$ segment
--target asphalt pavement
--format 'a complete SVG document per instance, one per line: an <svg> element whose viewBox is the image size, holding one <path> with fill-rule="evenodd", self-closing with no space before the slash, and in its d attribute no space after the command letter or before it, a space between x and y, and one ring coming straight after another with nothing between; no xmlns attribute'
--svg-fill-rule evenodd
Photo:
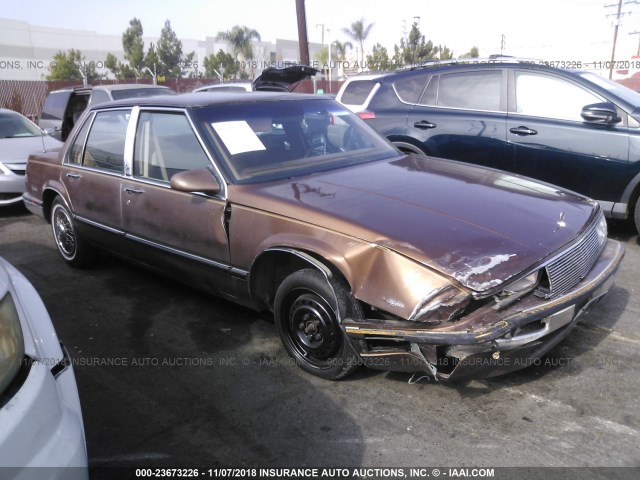
<svg viewBox="0 0 640 480"><path fill-rule="evenodd" d="M627 252L613 289L545 359L527 369L498 378L461 385L451 385L406 374L361 370L344 381L330 382L309 375L298 369L284 352L270 318L158 276L105 254L91 270L76 270L65 265L55 249L49 225L20 208L0 213L0 254L18 268L36 287L49 311L57 331L73 357L84 417L90 465L94 472L108 466L131 467L219 466L252 467L289 466L370 467L446 465L456 467L547 466L640 467L640 301L639 296L640 242L634 228L624 223L610 225L610 236L624 242Z"/></svg>

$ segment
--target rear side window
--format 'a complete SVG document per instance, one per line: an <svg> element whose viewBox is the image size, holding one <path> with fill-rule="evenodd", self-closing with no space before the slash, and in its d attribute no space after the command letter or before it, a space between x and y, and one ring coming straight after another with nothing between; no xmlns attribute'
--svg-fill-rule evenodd
<svg viewBox="0 0 640 480"><path fill-rule="evenodd" d="M500 111L500 102L502 71L484 71L482 72L470 72L440 75L437 97L437 105L441 107L458 108L489 111Z"/></svg>
<svg viewBox="0 0 640 480"><path fill-rule="evenodd" d="M413 104L417 103L420 96L429 77L428 75L417 75L395 82L394 87L399 98L404 102Z"/></svg>
<svg viewBox="0 0 640 480"><path fill-rule="evenodd" d="M365 101L377 83L375 80L361 80L357 81L353 81L347 85L342 94L341 103L351 105L362 105Z"/></svg>
<svg viewBox="0 0 640 480"><path fill-rule="evenodd" d="M85 122L80 131L77 135L71 148L68 157L68 163L79 165L82 163L82 159L84 148L85 142L87 135L88 130L91 123L91 118L89 117Z"/></svg>
<svg viewBox="0 0 640 480"><path fill-rule="evenodd" d="M211 163L202 148L189 122L183 113L163 112L141 112L137 128L134 158L134 175L160 181L168 182L174 174L184 171L204 168L210 166Z"/></svg>
<svg viewBox="0 0 640 480"><path fill-rule="evenodd" d="M124 149L126 133L130 113L127 109L126 110L110 111L97 113L88 136L82 164L83 166L95 168L119 173L123 173L124 161Z"/></svg>

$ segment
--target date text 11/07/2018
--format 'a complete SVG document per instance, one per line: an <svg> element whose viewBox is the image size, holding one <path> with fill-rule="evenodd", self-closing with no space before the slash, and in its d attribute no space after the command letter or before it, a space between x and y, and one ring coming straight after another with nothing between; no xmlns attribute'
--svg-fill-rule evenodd
<svg viewBox="0 0 640 480"><path fill-rule="evenodd" d="M287 478L308 478L328 480L332 479L355 478L435 478L439 477L476 478L495 478L495 468L417 468L413 467L389 468L378 467L334 468L304 468L212 468L208 469L190 468L158 468L154 469L142 468L135 470L135 476L139 478L150 477L154 478L161 477L221 478L250 478L254 479Z"/></svg>

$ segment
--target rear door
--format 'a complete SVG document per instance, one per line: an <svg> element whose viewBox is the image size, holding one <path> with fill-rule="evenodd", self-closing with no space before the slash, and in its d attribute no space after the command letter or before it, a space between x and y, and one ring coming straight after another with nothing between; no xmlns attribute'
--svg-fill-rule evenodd
<svg viewBox="0 0 640 480"><path fill-rule="evenodd" d="M430 155L508 170L511 166L511 159L506 154L506 96L507 72L497 68L491 68L435 74L431 75L417 102L410 110L407 121L406 134L419 142L426 153Z"/></svg>
<svg viewBox="0 0 640 480"><path fill-rule="evenodd" d="M61 180L67 190L69 202L78 222L79 228L86 230L85 235L95 242L104 245L113 234L121 233L121 220L120 197L124 172L124 157L126 132L131 113L130 109L101 111L89 116L73 140L63 166Z"/></svg>
<svg viewBox="0 0 640 480"><path fill-rule="evenodd" d="M513 95L510 99L510 111L507 123L508 147L515 166L515 172L567 188L591 197L601 202L608 211L620 197L626 185L629 145L628 127L626 114L620 109L621 122L611 125L589 123L581 117L582 108L587 105L606 101L603 97L567 77L551 72L541 72L528 69L514 69L511 78Z"/></svg>

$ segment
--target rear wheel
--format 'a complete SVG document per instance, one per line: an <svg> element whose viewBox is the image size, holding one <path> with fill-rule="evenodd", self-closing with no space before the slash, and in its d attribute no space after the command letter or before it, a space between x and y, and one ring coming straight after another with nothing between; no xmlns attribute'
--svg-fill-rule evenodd
<svg viewBox="0 0 640 480"><path fill-rule="evenodd" d="M636 228L639 234L640 232L640 198L638 198L636 202L634 218Z"/></svg>
<svg viewBox="0 0 640 480"><path fill-rule="evenodd" d="M321 273L313 269L305 269L293 273L283 281L276 293L274 308L276 329L287 352L304 371L326 379L335 380L345 377L355 371L359 365L359 358L351 346L339 323L339 318L361 318L359 306L346 289L337 283L330 285Z"/></svg>
<svg viewBox="0 0 640 480"><path fill-rule="evenodd" d="M70 265L76 267L82 267L90 265L95 259L97 253L94 247L89 244L78 234L75 222L66 204L58 197L53 202L51 213L51 223L54 239L59 252L65 261Z"/></svg>

